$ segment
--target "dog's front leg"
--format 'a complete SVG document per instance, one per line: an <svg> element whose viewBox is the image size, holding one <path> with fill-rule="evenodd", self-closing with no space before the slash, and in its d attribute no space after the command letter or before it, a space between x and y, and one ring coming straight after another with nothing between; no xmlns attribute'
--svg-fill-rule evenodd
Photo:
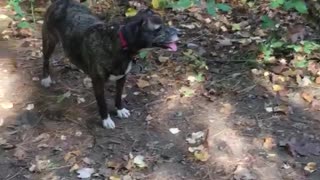
<svg viewBox="0 0 320 180"><path fill-rule="evenodd" d="M130 115L130 111L125 108L123 108L122 101L122 97L124 86L126 80L126 76L125 76L120 79L116 81L116 90L115 105L117 109L117 115L121 118L128 118Z"/></svg>
<svg viewBox="0 0 320 180"><path fill-rule="evenodd" d="M111 118L108 111L107 105L105 100L104 91L104 86L105 80L101 78L92 78L92 83L94 92L98 107L100 115L103 121L103 126L106 128L113 129L115 128L115 124Z"/></svg>

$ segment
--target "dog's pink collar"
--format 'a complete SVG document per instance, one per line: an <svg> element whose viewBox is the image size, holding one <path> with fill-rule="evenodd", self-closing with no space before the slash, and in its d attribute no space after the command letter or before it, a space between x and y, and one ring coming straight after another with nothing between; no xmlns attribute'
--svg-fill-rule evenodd
<svg viewBox="0 0 320 180"><path fill-rule="evenodd" d="M123 49L127 49L128 47L127 41L126 41L124 36L121 30L119 31L119 35L121 46Z"/></svg>

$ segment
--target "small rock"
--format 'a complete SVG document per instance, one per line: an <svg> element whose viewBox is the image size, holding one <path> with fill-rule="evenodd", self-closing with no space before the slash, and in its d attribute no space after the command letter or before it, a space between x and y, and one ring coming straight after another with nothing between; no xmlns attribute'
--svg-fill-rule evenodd
<svg viewBox="0 0 320 180"><path fill-rule="evenodd" d="M26 110L30 110L29 111L33 109L34 109L34 104L28 104L26 108Z"/></svg>

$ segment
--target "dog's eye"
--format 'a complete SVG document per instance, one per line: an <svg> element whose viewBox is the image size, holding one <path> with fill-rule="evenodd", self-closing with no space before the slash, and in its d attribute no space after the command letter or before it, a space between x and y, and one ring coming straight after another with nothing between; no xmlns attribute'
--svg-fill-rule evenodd
<svg viewBox="0 0 320 180"><path fill-rule="evenodd" d="M154 31L157 32L161 31L162 27L160 24L157 28L156 26Z"/></svg>

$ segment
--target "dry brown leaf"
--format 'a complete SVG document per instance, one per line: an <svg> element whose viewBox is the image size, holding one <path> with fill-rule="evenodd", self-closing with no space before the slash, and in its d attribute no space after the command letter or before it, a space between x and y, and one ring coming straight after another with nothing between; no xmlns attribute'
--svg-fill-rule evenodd
<svg viewBox="0 0 320 180"><path fill-rule="evenodd" d="M66 163L67 162L71 164L74 164L76 161L76 157L80 155L81 153L81 151L77 150L73 151L71 151L64 155L64 159Z"/></svg>
<svg viewBox="0 0 320 180"><path fill-rule="evenodd" d="M301 24L297 24L299 25L295 25L288 28L288 37L291 41L292 42L294 43L298 41L299 40L303 40L306 33L305 26Z"/></svg>
<svg viewBox="0 0 320 180"><path fill-rule="evenodd" d="M26 158L26 152L21 148L16 148L14 155L18 160L22 160Z"/></svg>
<svg viewBox="0 0 320 180"><path fill-rule="evenodd" d="M311 109L314 110L319 111L320 109L320 101L317 99L313 99L312 103L311 104Z"/></svg>
<svg viewBox="0 0 320 180"><path fill-rule="evenodd" d="M275 146L276 148L276 143L274 139L270 137L268 137L264 139L263 147L268 150L270 150L274 148Z"/></svg>
<svg viewBox="0 0 320 180"><path fill-rule="evenodd" d="M320 84L320 76L316 78L315 82L318 84Z"/></svg>
<svg viewBox="0 0 320 180"><path fill-rule="evenodd" d="M150 83L147 81L140 79L139 79L137 83L137 86L140 88L144 88L150 86Z"/></svg>
<svg viewBox="0 0 320 180"><path fill-rule="evenodd" d="M81 167L77 164L75 164L70 168L69 172L72 172L77 170Z"/></svg>
<svg viewBox="0 0 320 180"><path fill-rule="evenodd" d="M311 103L313 101L314 97L314 96L306 92L302 92L301 95L302 98L309 103Z"/></svg>

